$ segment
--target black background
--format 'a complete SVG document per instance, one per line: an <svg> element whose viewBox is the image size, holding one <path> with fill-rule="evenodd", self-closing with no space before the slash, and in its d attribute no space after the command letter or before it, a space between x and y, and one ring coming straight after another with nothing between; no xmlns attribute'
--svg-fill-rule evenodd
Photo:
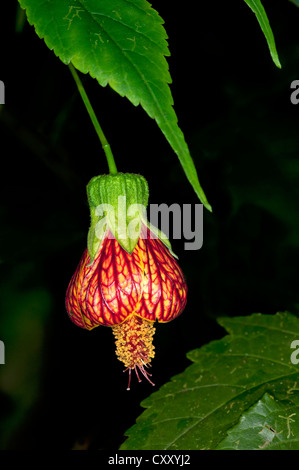
<svg viewBox="0 0 299 470"><path fill-rule="evenodd" d="M140 402L153 391L149 383L133 381L130 393L126 390L127 378L115 356L112 331L102 326L90 332L82 330L69 322L64 305L65 290L86 245L89 217L85 188L91 177L107 172L105 157L67 66L61 63L26 22L23 28L16 4L2 9L0 79L5 82L6 102L0 113L1 161L0 336L6 347L6 364L0 367L0 445L9 449L93 449L116 450L124 440L124 434L141 412ZM151 2L165 21L171 55L168 60L173 81L171 89L180 126L184 133L213 212L204 211L204 243L200 251L184 251L184 240L172 240L173 249L178 255L189 287L188 304L182 316L167 325L158 325L155 337L156 356L153 362L153 380L158 388L188 365L187 352L226 334L216 323L216 317L243 315L258 312L269 314L285 310L296 313L299 304L298 293L299 229L298 216L299 150L298 125L299 107L290 103L290 83L299 77L298 7L286 0L263 1L274 33L282 66L281 71L272 63L265 39L253 14L244 2L176 2L165 0ZM119 171L139 173L147 178L150 189L150 203L195 204L199 202L175 155L154 121L139 107L135 107L108 87L102 88L90 77L80 75L113 151Z"/></svg>

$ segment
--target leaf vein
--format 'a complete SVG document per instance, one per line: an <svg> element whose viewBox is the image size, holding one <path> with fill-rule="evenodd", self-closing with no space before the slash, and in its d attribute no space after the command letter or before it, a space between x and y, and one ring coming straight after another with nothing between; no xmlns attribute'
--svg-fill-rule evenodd
<svg viewBox="0 0 299 470"><path fill-rule="evenodd" d="M197 425L208 418L211 415L216 411L220 409L228 403L229 402L225 402L223 403L222 403L204 416L191 426L185 430L171 442L167 446L164 450L167 450L172 445L179 439L186 434ZM263 385L268 384L275 381L280 380L289 376L291 374L287 374L287 375L280 376L275 378L270 381L263 382L257 385L248 388L240 393L236 395L231 399L228 401L231 401L239 397L244 393L248 392L250 390L254 390Z"/></svg>
<svg viewBox="0 0 299 470"><path fill-rule="evenodd" d="M150 42L154 45L160 50L161 50L160 45L154 41L151 37L148 36L144 33L135 29L131 26L116 18L114 18L106 14L105 14L98 12L88 12L93 16L101 16L108 19L120 24L125 27L137 34L144 37ZM97 21L93 18L99 26L103 28L103 26ZM162 50L161 53L163 54Z"/></svg>

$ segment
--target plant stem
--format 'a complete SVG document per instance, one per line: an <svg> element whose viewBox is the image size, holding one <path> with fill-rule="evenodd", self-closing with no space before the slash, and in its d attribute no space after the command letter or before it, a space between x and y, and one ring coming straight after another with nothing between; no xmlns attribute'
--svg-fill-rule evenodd
<svg viewBox="0 0 299 470"><path fill-rule="evenodd" d="M110 174L117 174L117 169L113 155L109 144L103 132L95 114L91 104L80 79L75 69L71 63L69 65L70 70L75 81L79 92L84 103L87 111L89 115L100 141L103 149L105 153L109 169Z"/></svg>

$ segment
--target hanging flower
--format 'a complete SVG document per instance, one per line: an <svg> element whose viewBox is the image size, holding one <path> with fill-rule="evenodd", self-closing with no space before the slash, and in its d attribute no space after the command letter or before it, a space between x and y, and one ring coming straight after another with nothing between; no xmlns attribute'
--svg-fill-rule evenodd
<svg viewBox="0 0 299 470"><path fill-rule="evenodd" d="M70 318L76 325L89 330L100 325L112 327L116 342L116 353L118 358L129 372L128 390L130 389L131 371L134 370L140 383L139 372L154 386L147 369L154 355L153 337L155 330L154 321L168 322L182 313L186 303L187 289L183 274L174 257L168 240L146 220L143 208L147 206L148 194L147 183L141 175L118 174L97 177L90 181L87 189L91 215L91 225L88 238L88 247L85 251L68 287L66 298L66 307Z"/></svg>

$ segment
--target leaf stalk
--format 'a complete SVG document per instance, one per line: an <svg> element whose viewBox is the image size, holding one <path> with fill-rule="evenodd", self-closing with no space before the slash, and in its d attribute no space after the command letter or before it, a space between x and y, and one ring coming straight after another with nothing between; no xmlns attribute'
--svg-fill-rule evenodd
<svg viewBox="0 0 299 470"><path fill-rule="evenodd" d="M82 83L73 65L70 62L69 68L77 86L79 92L93 125L98 136L105 154L107 161L109 169L110 174L116 174L118 173L115 161L112 152L111 148L98 121L89 99Z"/></svg>

